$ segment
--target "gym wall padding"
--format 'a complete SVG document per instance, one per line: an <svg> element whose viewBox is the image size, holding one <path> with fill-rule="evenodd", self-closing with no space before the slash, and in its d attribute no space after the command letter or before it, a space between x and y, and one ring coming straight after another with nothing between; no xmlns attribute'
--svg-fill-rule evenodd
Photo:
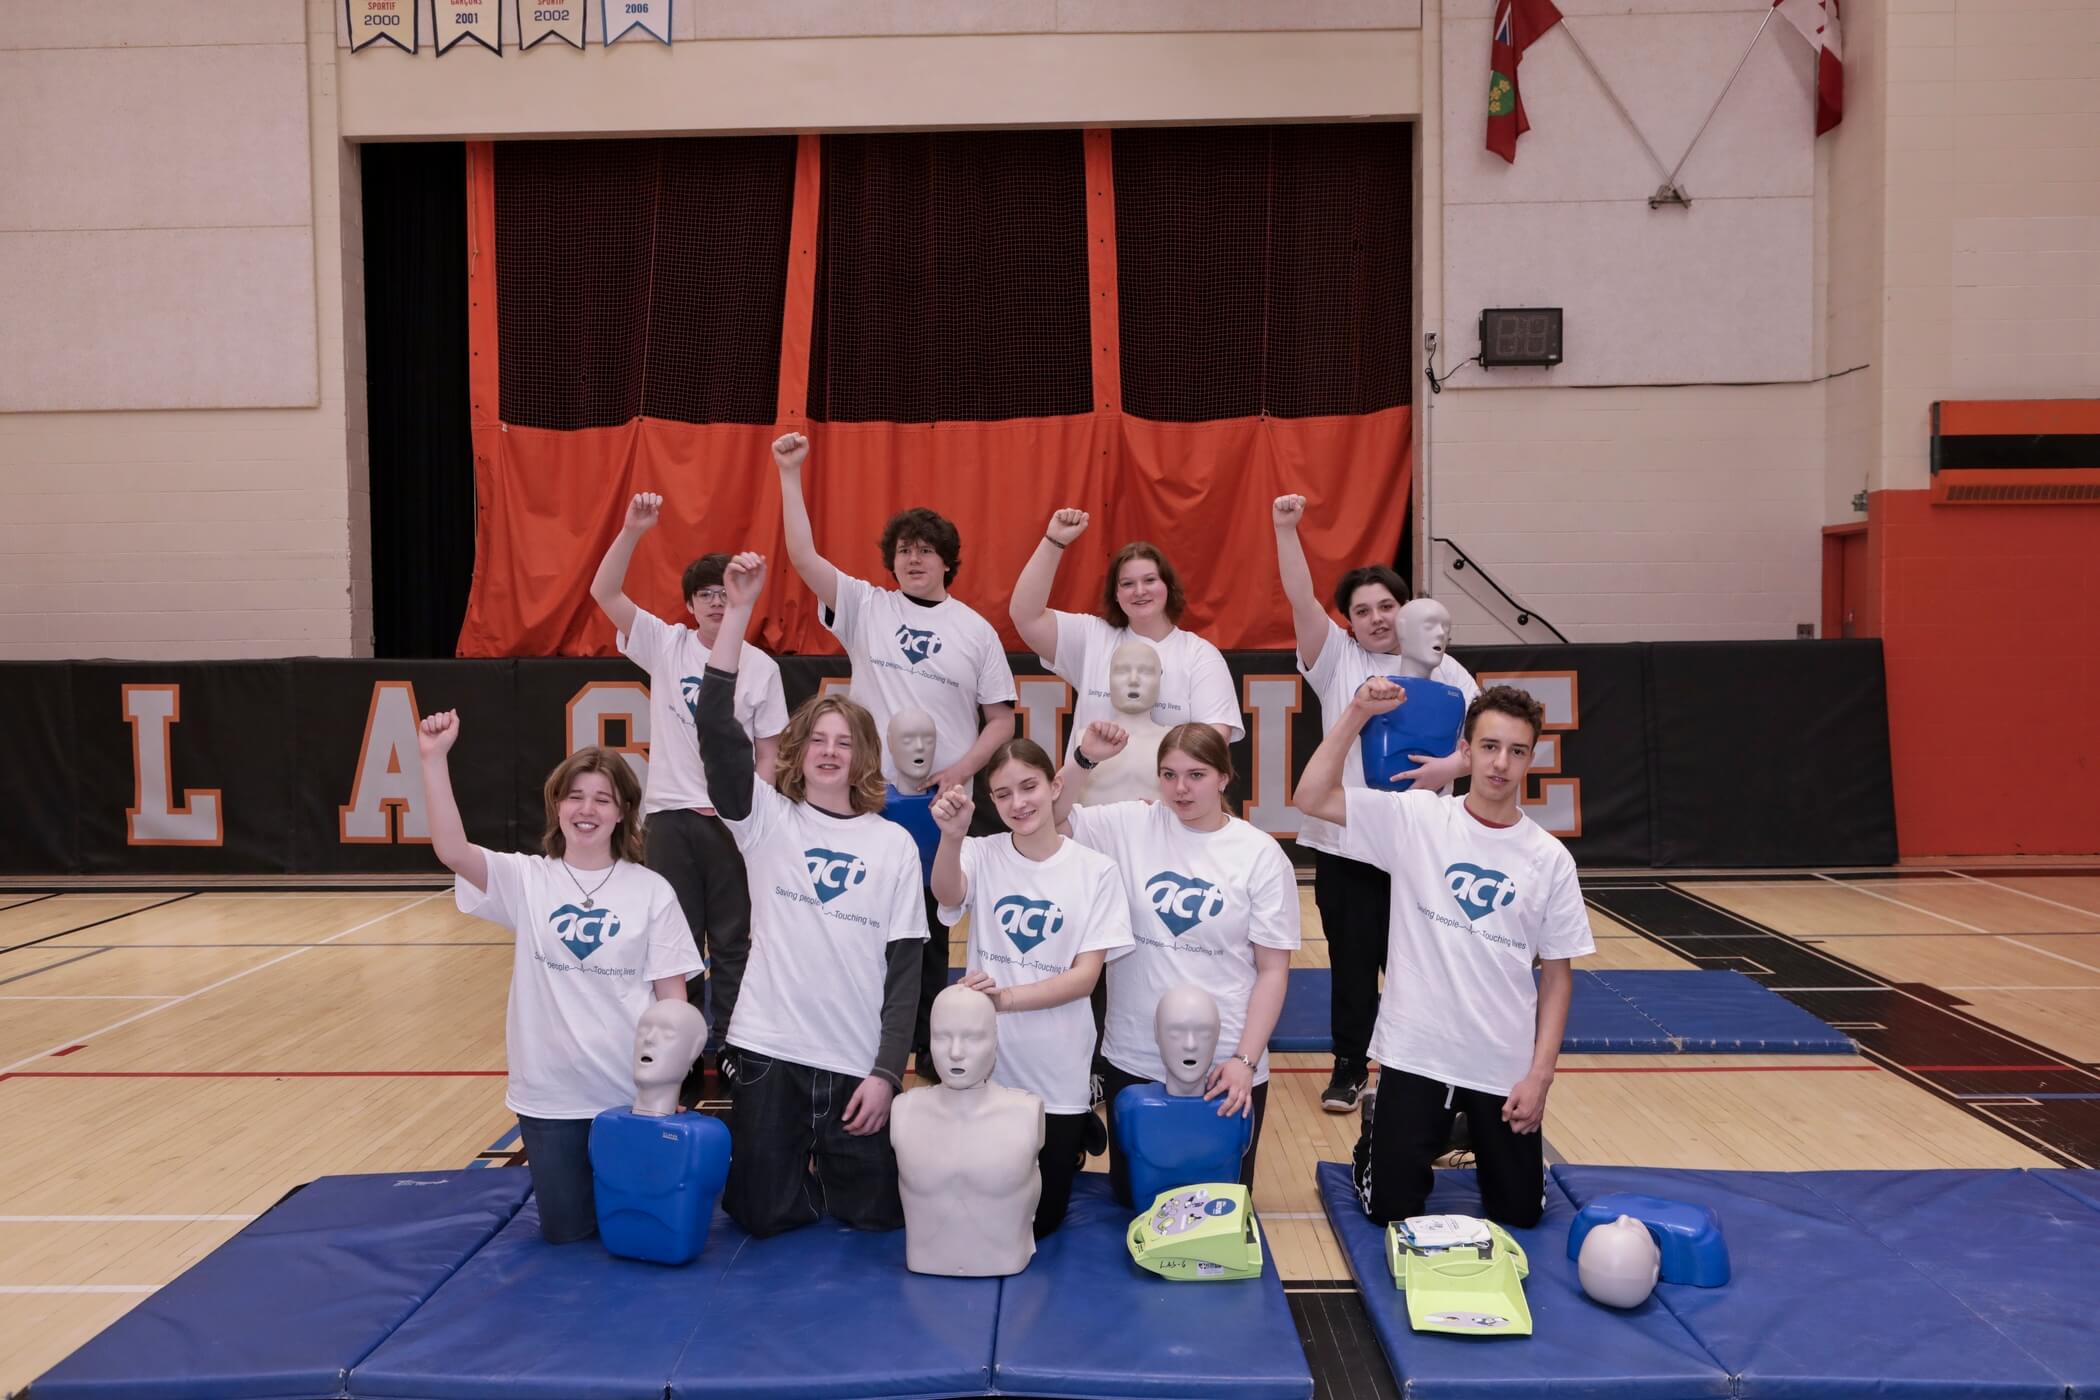
<svg viewBox="0 0 2100 1400"><path fill-rule="evenodd" d="M544 823L543 778L573 747L602 741L644 760L649 742L628 712L646 713L646 676L622 658L461 661L68 662L0 664L0 731L10 736L0 874L439 874L440 866L406 821L422 801L413 720L442 709L459 709L464 727L449 767L470 838L494 848L533 848ZM1574 820L1564 839L1580 864L1599 867L1886 864L1896 849L1878 644L1805 642L1743 645L1659 644L1466 649L1458 657L1481 677L1549 688L1567 708L1549 715L1557 772L1532 777L1534 796L1552 781ZM1249 733L1234 749L1235 798L1249 818L1288 831L1284 791L1320 741L1321 716L1287 652L1228 654ZM157 786L178 812L190 794L215 794L222 828L208 844L134 845L128 839L127 812ZM1056 701L1069 692L1031 656L1014 656L1025 714L1063 726ZM842 657L782 657L784 687L791 707L846 670ZM125 687L173 686L180 713L165 729L125 720ZM1820 695L1815 719L1790 727L1761 696ZM141 783L159 748L166 770Z"/></svg>

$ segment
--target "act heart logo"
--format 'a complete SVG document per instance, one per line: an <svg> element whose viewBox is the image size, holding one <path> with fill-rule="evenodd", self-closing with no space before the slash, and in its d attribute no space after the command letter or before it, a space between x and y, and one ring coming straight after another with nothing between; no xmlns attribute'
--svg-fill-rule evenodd
<svg viewBox="0 0 2100 1400"><path fill-rule="evenodd" d="M864 882L867 877L867 869L863 861L856 855L812 847L804 852L805 864L816 892L822 902L827 903Z"/></svg>
<svg viewBox="0 0 2100 1400"><path fill-rule="evenodd" d="M916 629L901 624L896 630L896 639L906 659L914 665L938 655L943 650L941 640L934 631L926 629Z"/></svg>
<svg viewBox="0 0 2100 1400"><path fill-rule="evenodd" d="M1510 906L1517 898L1517 890L1508 876L1500 871L1487 869L1465 862L1458 862L1446 868L1445 876L1458 907L1471 919L1479 919Z"/></svg>
<svg viewBox="0 0 2100 1400"><path fill-rule="evenodd" d="M550 924L559 939L580 962L586 960L620 932L620 922L611 910L603 908L585 909L574 904L564 904L550 916Z"/></svg>
<svg viewBox="0 0 2100 1400"><path fill-rule="evenodd" d="M1147 881L1146 892L1149 903L1165 926L1178 938L1203 921L1216 916L1224 909L1225 893L1206 880L1167 870L1156 873Z"/></svg>
<svg viewBox="0 0 2100 1400"><path fill-rule="evenodd" d="M679 683L681 699L693 723L697 726L698 710L702 681L702 677L689 675L681 678Z"/></svg>
<svg viewBox="0 0 2100 1400"><path fill-rule="evenodd" d="M1019 951L1025 954L1063 927L1062 909L1052 901L1027 899L1020 896L1009 896L998 901L994 907L995 926L1010 939Z"/></svg>

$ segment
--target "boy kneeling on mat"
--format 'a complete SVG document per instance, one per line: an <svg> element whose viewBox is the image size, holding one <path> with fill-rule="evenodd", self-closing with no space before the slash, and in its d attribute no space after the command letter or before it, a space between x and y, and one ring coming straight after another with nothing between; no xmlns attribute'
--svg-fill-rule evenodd
<svg viewBox="0 0 2100 1400"><path fill-rule="evenodd" d="M1570 959L1595 951L1573 861L1562 843L1526 817L1519 805L1543 719L1543 706L1514 686L1493 686L1471 701L1459 746L1472 784L1464 799L1420 790L1397 793L1342 786L1344 760L1367 720L1405 703L1402 688L1376 675L1359 688L1310 761L1293 798L1299 811L1341 827L1342 855L1391 871L1386 988L1369 1050L1382 1069L1375 1107L1368 1096L1352 1174L1365 1211L1381 1224L1424 1213L1432 1184L1432 1162L1448 1145L1455 1112L1467 1113L1485 1216L1517 1228L1536 1225L1543 1207L1543 1115L1571 1001Z"/></svg>

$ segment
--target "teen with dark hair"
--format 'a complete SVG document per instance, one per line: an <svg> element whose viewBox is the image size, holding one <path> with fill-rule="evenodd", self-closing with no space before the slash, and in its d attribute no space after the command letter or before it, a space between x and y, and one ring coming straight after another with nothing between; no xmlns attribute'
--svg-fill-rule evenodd
<svg viewBox="0 0 2100 1400"><path fill-rule="evenodd" d="M507 926L515 936L506 1023L507 1107L517 1115L545 1240L559 1244L587 1238L598 1229L587 1143L591 1122L601 1111L629 1104L633 1097L632 1053L637 1024L653 1000L685 998L687 979L702 969L673 888L641 863L641 788L621 755L600 747L582 749L558 765L544 784L544 855L486 850L467 839L449 778L448 756L460 730L456 711L425 716L417 734L433 853L458 876L454 897L461 912Z"/></svg>
<svg viewBox="0 0 2100 1400"><path fill-rule="evenodd" d="M1087 1129L1101 1126L1092 1113L1088 1079L1096 1032L1087 1002L1106 961L1126 954L1133 944L1121 875L1108 857L1059 834L1054 809L1061 792L1050 757L1030 739L1017 739L1001 746L988 766L988 792L1008 832L992 837L967 837L973 809L967 789L952 786L932 806L941 834L932 881L943 921L952 926L968 914L971 929L965 984L987 994L998 1013L994 1082L1035 1094L1045 1106L1045 1138L1038 1160L1042 1188L1033 1228L1038 1240L1061 1225L1086 1151Z"/></svg>
<svg viewBox="0 0 2100 1400"><path fill-rule="evenodd" d="M1296 875L1276 839L1227 811L1224 798L1233 774L1225 740L1209 724L1185 723L1172 728L1158 746L1159 801L1069 805L1075 770L1082 772L1123 748L1128 736L1118 725L1091 723L1060 779L1060 830L1113 858L1121 875L1135 948L1108 966L1103 1095L1110 1109L1111 1175L1119 1198L1129 1199L1128 1168L1114 1142L1114 1103L1122 1088L1167 1078L1153 1024L1160 997L1176 985L1193 984L1211 995L1218 1009L1220 1032L1205 1097L1219 1099L1219 1114L1252 1113L1252 1140L1243 1160L1242 1182L1251 1186L1268 1088L1267 1044L1283 1004L1292 952L1301 945Z"/></svg>
<svg viewBox="0 0 2100 1400"><path fill-rule="evenodd" d="M591 596L615 627L618 649L649 675L651 740L643 813L648 864L672 884L697 945L704 949L712 992L707 1056L718 1056L733 1015L749 951L750 905L743 861L709 797L697 742L698 694L728 604L722 578L730 555L712 552L689 563L680 585L693 626L665 622L635 604L624 592L624 582L635 548L661 517L662 496L641 492L630 501L623 527L608 549L592 581ZM741 646L734 706L737 720L754 745L758 772L769 782L787 714L778 663L747 642ZM697 1061L680 1097L689 1104L699 1097L703 1065ZM700 1002L696 987L688 998Z"/></svg>
<svg viewBox="0 0 2100 1400"><path fill-rule="evenodd" d="M1336 609L1349 623L1347 632L1333 621L1318 599L1298 531L1307 505L1302 495L1276 497L1272 510L1281 582L1293 616L1298 667L1318 694L1324 728L1330 732L1355 692L1370 675L1399 674L1400 614L1410 591L1394 570L1383 564L1361 566L1344 573L1334 593ZM1321 1103L1330 1113L1354 1110L1366 1086L1370 1064L1368 1046L1379 1008L1379 975L1385 969L1390 884L1386 871L1343 855L1340 833L1326 823L1308 817L1296 838L1300 847L1314 851L1316 904L1328 942L1332 970L1330 1011L1335 1063ZM1447 791L1464 766L1455 749L1450 757L1427 759L1408 774L1416 788ZM1430 677L1456 687L1469 701L1480 692L1469 672L1446 653ZM1343 780L1350 787L1365 786L1360 750L1349 749Z"/></svg>
<svg viewBox="0 0 2100 1400"><path fill-rule="evenodd" d="M1367 1095L1354 1162L1354 1178L1365 1211L1380 1224L1423 1212L1432 1182L1431 1162L1447 1148L1455 1112L1466 1113L1485 1215L1517 1228L1536 1224L1543 1208L1542 1126L1572 993L1570 961L1595 950L1573 860L1562 843L1526 817L1519 805L1544 713L1535 698L1510 686L1493 686L1471 702L1460 748L1472 784L1463 800L1420 788L1399 794L1343 784L1344 760L1366 721L1405 702L1400 686L1374 675L1339 714L1298 782L1293 805L1339 829L1344 855L1391 871L1388 962L1393 980L1379 1012L1369 1051L1382 1069L1375 1097Z"/></svg>
<svg viewBox="0 0 2100 1400"><path fill-rule="evenodd" d="M1110 657L1133 636L1151 644L1159 655L1161 674L1153 719L1164 728L1191 722L1210 724L1228 743L1243 737L1242 711L1224 657L1210 641L1179 627L1186 599L1175 569L1161 550L1144 541L1128 543L1114 554L1104 575L1101 616L1050 609L1049 598L1064 551L1089 528L1086 512L1067 508L1055 512L1013 588L1010 615L1021 637L1051 670L1072 685L1075 697L1066 752L1069 761L1086 726L1096 721L1113 724L1118 716L1110 696Z"/></svg>
<svg viewBox="0 0 2100 1400"><path fill-rule="evenodd" d="M753 909L753 950L722 1065L734 1102L732 1159L723 1208L757 1237L807 1224L827 1213L855 1228L895 1229L904 1223L887 1130L891 1099L900 1086L918 988L921 942L926 938L918 850L907 832L879 815L884 793L875 723L864 707L841 697L814 696L795 711L782 738L775 787L755 779L752 743L734 716L735 659L765 578L764 560L750 552L735 557L724 572L728 601L715 660L706 667L699 703L700 750L712 797L745 859Z"/></svg>
<svg viewBox="0 0 2100 1400"><path fill-rule="evenodd" d="M789 432L772 444L780 481L785 539L791 564L820 601L824 624L839 638L852 664L849 694L872 714L877 734L886 734L895 714L917 708L932 717L936 731L931 791L971 785L993 751L1014 736L1016 688L1002 643L991 623L947 591L961 565L961 538L952 523L928 508L911 508L892 517L881 534L882 558L898 587L880 589L835 567L816 547L801 482L811 443L803 434ZM915 1012L913 1046L925 1070L931 1000L946 983L950 947L944 930L924 945L920 999ZM902 789L918 790L885 758L883 774ZM931 892L924 895L928 924L938 923Z"/></svg>

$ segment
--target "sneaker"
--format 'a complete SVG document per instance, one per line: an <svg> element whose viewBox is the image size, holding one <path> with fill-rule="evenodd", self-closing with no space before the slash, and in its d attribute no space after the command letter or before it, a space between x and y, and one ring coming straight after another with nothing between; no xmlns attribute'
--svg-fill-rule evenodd
<svg viewBox="0 0 2100 1400"><path fill-rule="evenodd" d="M1321 1107L1329 1113L1346 1113L1356 1110L1363 1095L1368 1079L1367 1068L1362 1062L1344 1059L1337 1059L1329 1082L1321 1097Z"/></svg>

